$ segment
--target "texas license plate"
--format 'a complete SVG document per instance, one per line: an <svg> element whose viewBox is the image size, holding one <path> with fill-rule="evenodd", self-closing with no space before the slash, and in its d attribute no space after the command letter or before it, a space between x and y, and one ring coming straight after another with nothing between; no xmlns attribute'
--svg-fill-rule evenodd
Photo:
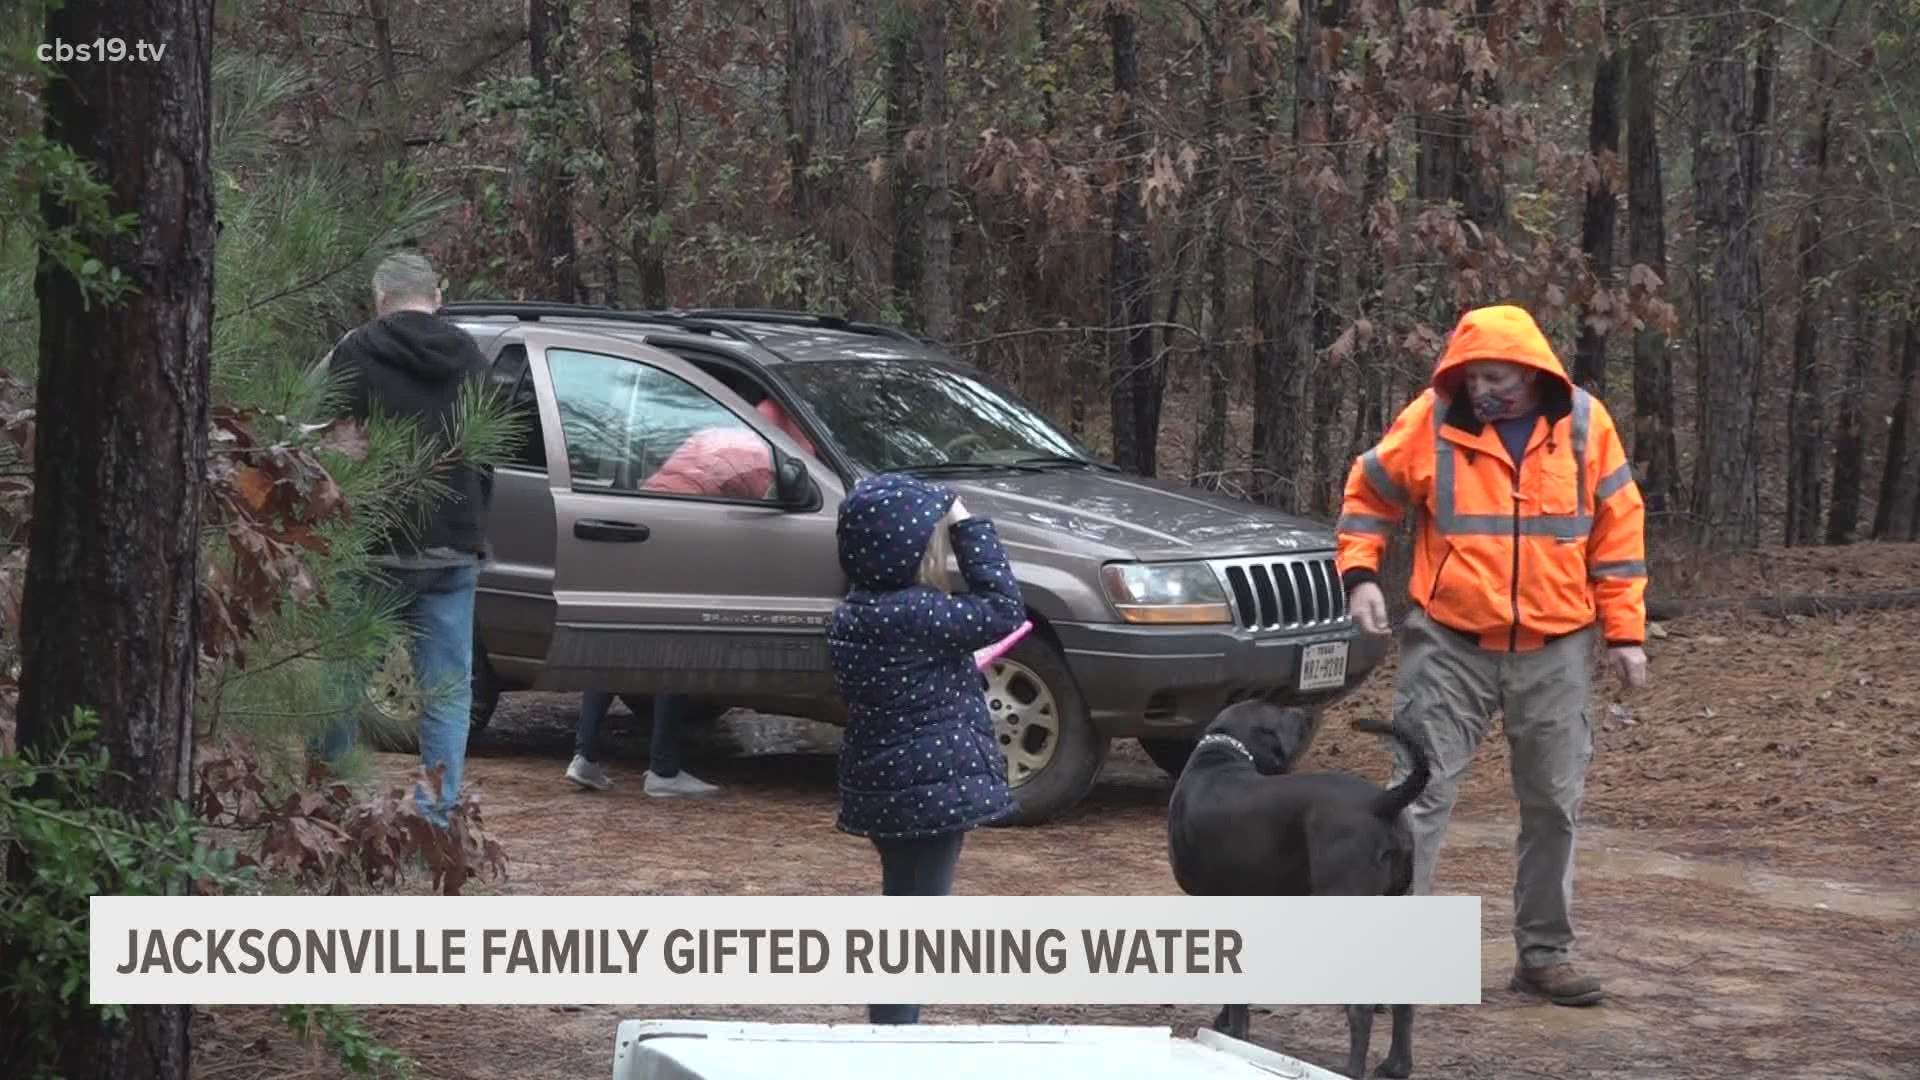
<svg viewBox="0 0 1920 1080"><path fill-rule="evenodd" d="M1303 691L1309 691L1341 687L1345 683L1350 643L1340 641L1310 645L1303 650L1299 673L1298 688Z"/></svg>

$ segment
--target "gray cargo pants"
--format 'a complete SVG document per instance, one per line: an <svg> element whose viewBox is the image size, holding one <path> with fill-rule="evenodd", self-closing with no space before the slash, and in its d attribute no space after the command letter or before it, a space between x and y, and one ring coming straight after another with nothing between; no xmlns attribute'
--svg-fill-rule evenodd
<svg viewBox="0 0 1920 1080"><path fill-rule="evenodd" d="M1586 772L1595 747L1589 711L1595 631L1592 627L1529 652L1508 653L1485 650L1468 638L1435 623L1416 606L1403 626L1395 691L1395 720L1424 734L1432 760L1432 781L1405 813L1415 842L1414 893L1431 894L1435 865L1461 780L1490 726L1493 713L1500 712L1510 750L1511 778L1519 809L1513 933L1521 965L1535 967L1568 960L1574 937L1571 922L1575 836ZM1389 742L1395 759L1394 784L1406 777L1411 766L1399 744Z"/></svg>

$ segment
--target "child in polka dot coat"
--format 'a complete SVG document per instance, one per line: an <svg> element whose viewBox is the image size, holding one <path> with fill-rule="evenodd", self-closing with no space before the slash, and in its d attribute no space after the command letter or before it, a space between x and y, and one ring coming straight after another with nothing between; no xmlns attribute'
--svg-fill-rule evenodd
<svg viewBox="0 0 1920 1080"><path fill-rule="evenodd" d="M950 891L965 831L1007 816L1015 807L1006 779L1005 759L994 736L974 652L1010 635L1027 618L1019 588L991 521L969 516L951 491L902 474L885 474L861 480L841 505L838 522L838 557L851 587L829 622L829 638L834 674L849 715L838 765L840 800L837 828L872 841L880 856L884 895L945 895ZM917 1023L918 1006L875 1005L868 1012L873 1023ZM968 592L947 592L945 555L955 555Z"/></svg>

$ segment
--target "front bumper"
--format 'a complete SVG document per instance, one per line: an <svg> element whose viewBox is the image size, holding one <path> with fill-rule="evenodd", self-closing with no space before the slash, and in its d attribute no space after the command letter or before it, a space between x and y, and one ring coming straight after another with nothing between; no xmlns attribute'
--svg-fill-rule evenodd
<svg viewBox="0 0 1920 1080"><path fill-rule="evenodd" d="M1385 656L1391 639L1362 634L1350 624L1319 632L1258 635L1228 627L1177 627L1057 622L1051 624L1097 729L1109 737L1197 737L1220 709L1238 700L1263 697L1278 704L1323 707L1340 700L1362 684ZM1338 687L1308 691L1298 690L1302 655L1307 646L1332 641L1349 642L1345 683Z"/></svg>

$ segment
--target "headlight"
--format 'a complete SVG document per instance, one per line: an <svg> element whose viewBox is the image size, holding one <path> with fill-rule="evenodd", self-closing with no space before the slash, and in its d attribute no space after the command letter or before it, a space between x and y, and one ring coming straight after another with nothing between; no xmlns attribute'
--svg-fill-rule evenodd
<svg viewBox="0 0 1920 1080"><path fill-rule="evenodd" d="M1102 578L1108 597L1123 620L1134 623L1187 624L1227 623L1232 619L1226 594L1213 570L1203 563L1130 563L1105 565Z"/></svg>

